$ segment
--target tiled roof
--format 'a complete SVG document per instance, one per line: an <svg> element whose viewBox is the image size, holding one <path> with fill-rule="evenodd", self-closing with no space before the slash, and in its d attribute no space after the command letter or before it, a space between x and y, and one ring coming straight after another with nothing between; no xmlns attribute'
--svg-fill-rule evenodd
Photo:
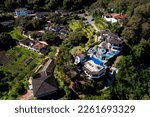
<svg viewBox="0 0 150 117"><path fill-rule="evenodd" d="M39 78L33 79L32 80L33 90L34 96L39 97L41 97L52 94L52 93L57 91L58 90L57 85L55 79L53 75L54 63L53 59L49 59L45 64L44 67L41 72L41 76Z"/></svg>
<svg viewBox="0 0 150 117"><path fill-rule="evenodd" d="M46 47L47 45L43 43L37 42L39 43L36 43L33 47L34 49L38 49L39 50Z"/></svg>
<svg viewBox="0 0 150 117"><path fill-rule="evenodd" d="M53 75L50 75L46 77L35 78L37 79L32 79L33 91L35 97L41 97L52 94L53 92L57 91L58 88L57 87L55 79Z"/></svg>
<svg viewBox="0 0 150 117"><path fill-rule="evenodd" d="M109 13L104 15L107 16L117 19L123 19L128 18L128 16L124 14L114 13Z"/></svg>

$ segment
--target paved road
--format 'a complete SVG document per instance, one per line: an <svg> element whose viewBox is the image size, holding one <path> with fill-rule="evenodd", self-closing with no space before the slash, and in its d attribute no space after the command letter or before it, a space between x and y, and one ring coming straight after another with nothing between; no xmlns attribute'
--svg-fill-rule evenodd
<svg viewBox="0 0 150 117"><path fill-rule="evenodd" d="M92 17L93 16L86 16L83 14L78 14L78 16L86 18L87 20L83 22L88 22L89 23L93 26L97 33L99 30L95 25L94 23L95 23Z"/></svg>

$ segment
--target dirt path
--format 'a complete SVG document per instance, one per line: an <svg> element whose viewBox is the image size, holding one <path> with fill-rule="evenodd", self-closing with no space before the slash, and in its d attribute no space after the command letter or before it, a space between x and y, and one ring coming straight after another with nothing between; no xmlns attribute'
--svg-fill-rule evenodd
<svg viewBox="0 0 150 117"><path fill-rule="evenodd" d="M57 50L55 56L57 57L59 53L59 48L57 46Z"/></svg>
<svg viewBox="0 0 150 117"><path fill-rule="evenodd" d="M31 97L35 97L33 95L33 91L32 90L28 90L27 93L22 96L21 95L21 100L29 100L33 98Z"/></svg>

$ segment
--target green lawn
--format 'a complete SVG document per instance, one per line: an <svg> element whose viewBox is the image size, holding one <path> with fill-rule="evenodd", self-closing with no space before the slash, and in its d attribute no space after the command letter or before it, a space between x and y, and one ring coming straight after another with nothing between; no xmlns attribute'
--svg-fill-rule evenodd
<svg viewBox="0 0 150 117"><path fill-rule="evenodd" d="M95 17L94 19L95 21L95 25L100 29L98 30L103 30L107 28L107 23L103 18L99 17Z"/></svg>
<svg viewBox="0 0 150 117"><path fill-rule="evenodd" d="M73 48L70 50L70 52L73 56L74 55L77 53L75 52L79 50L83 51L86 49L80 46L77 46Z"/></svg>
<svg viewBox="0 0 150 117"><path fill-rule="evenodd" d="M74 20L69 23L69 27L74 31L78 30L79 29L83 31L86 35L87 38L89 39L85 46L86 47L90 47L90 45L91 45L96 42L95 41L93 34L94 36L94 30L93 26L89 25L91 24L85 25L83 21L79 20Z"/></svg>
<svg viewBox="0 0 150 117"><path fill-rule="evenodd" d="M16 27L15 26L14 30L11 31L10 34L12 38L18 41L22 39L23 39L22 30L20 28Z"/></svg>
<svg viewBox="0 0 150 117"><path fill-rule="evenodd" d="M74 31L76 31L78 29L83 29L84 27L84 22L81 20L74 20L69 23L69 27Z"/></svg>

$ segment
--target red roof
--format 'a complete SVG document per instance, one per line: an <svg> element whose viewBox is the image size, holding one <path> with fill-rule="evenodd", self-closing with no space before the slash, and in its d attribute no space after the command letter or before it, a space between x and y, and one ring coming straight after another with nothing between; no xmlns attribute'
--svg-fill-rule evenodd
<svg viewBox="0 0 150 117"><path fill-rule="evenodd" d="M22 10L27 10L27 8L16 8L15 11Z"/></svg>
<svg viewBox="0 0 150 117"><path fill-rule="evenodd" d="M106 16L110 16L117 19L123 19L128 18L128 16L124 14L114 13L112 13L108 14L110 13L106 14Z"/></svg>
<svg viewBox="0 0 150 117"><path fill-rule="evenodd" d="M46 47L47 45L43 43L37 42L39 43L37 43L31 48L37 49L41 49Z"/></svg>
<svg viewBox="0 0 150 117"><path fill-rule="evenodd" d="M82 57L82 56L86 56L86 52L81 51L81 52L78 53L77 56Z"/></svg>

